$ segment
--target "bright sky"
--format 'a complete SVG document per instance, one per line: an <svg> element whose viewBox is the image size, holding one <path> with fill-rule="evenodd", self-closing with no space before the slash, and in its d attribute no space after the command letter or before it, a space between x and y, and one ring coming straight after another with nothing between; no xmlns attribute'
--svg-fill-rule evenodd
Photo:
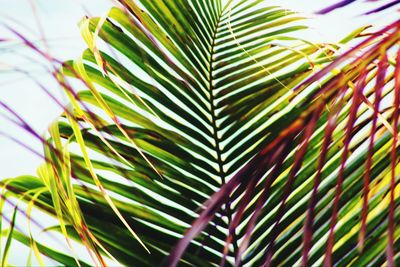
<svg viewBox="0 0 400 267"><path fill-rule="evenodd" d="M5 23L40 44L40 32L37 19L41 21L42 29L48 41L52 55L62 60L77 58L85 46L80 37L77 22L86 14L103 16L111 4L111 0L4 0L0 0L0 40L6 38L16 38L1 24ZM33 81L25 75L12 70L16 67L28 72L54 94L62 100L63 99L56 85L38 64L38 58L31 50L24 47L21 43L16 42L11 44L0 44L0 101L4 102L17 112L40 133L44 133L49 123L57 117L61 110ZM25 174L34 174L36 167L41 163L41 158L2 135L7 134L41 153L41 143L25 132L3 118L1 114L5 114L4 109L0 107L0 179ZM325 16L312 19L309 23L312 31L300 37L314 41L332 42L337 41L359 26L375 22L383 23L392 17L386 13L367 18L358 16L364 9L357 5L343 10L339 10ZM329 1L301 0L266 0L266 5L279 5L309 14L324 7ZM31 4L34 1L38 17L34 16ZM367 8L375 3L371 3L364 7Z"/></svg>
<svg viewBox="0 0 400 267"><path fill-rule="evenodd" d="M15 72L9 69L16 66L28 71L58 97L62 98L58 89L43 69L30 59L38 60L37 56L29 49L18 43L0 45L0 100L6 103L15 110L35 128L39 133L43 133L51 121L55 119L61 109L30 79L26 75ZM85 47L80 37L77 23L85 14L104 15L110 5L110 1L104 0L36 0L36 9L52 54L56 57L63 60L76 58ZM41 159L12 141L0 135L0 178L14 176L27 173L34 173ZM6 23L33 40L40 41L40 32L33 14L30 0L0 0L0 23ZM31 146L41 152L40 143L29 135L15 127L0 117L0 132L6 133ZM9 37L15 39L9 31L0 25L0 38ZM0 112L5 111L0 108Z"/></svg>

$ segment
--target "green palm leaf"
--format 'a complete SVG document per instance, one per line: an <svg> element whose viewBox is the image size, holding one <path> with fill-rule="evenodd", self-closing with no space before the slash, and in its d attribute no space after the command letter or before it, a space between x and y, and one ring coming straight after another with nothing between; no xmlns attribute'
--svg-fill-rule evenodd
<svg viewBox="0 0 400 267"><path fill-rule="evenodd" d="M104 256L129 266L186 265L196 266L233 265L286 265L311 264L321 264L325 257L338 265L384 263L388 205L382 205L381 200L397 204L397 198L388 201L389 184L388 179L392 166L387 159L387 151L398 151L385 122L391 121L395 113L390 110L370 114L371 107L354 101L361 77L365 77L365 99L373 99L378 87L383 97L393 94L396 67L383 65L377 70L374 64L386 50L372 50L371 54L349 66L340 58L327 68L309 78L315 67L332 61L336 46L317 45L293 38L292 32L304 29L297 14L278 7L265 7L260 0L234 1L144 1L123 0L103 18L84 18L80 24L82 34L89 47L78 60L64 63L61 72L55 74L70 100L70 104L58 121L51 126L45 145L46 162L38 169L38 178L25 176L2 181L10 196L25 193L25 199L61 222L51 229L60 232L68 239L78 240L90 250L95 264L105 265ZM371 195L368 200L369 212L362 250L357 247L362 195L365 189L362 178L366 172L369 176ZM71 264L71 259L38 243L38 250L63 264ZM324 243L334 224L336 245L329 251ZM393 34L381 43L381 48L393 48L399 37ZM313 234L303 246L303 227L307 214L311 214L305 232ZM368 147L371 117L374 122L372 152ZM399 234L396 227L392 235L394 248L397 249ZM17 231L15 239L27 244L29 239ZM348 41L359 35L360 29L342 41ZM380 79L389 85L370 86ZM340 75L329 73L334 67L341 70ZM369 170L365 171L365 161L372 159ZM319 154L327 154L318 166ZM335 122L330 134L326 125ZM346 165L346 158L342 154L352 152ZM358 49L374 45L368 42ZM352 114L359 119L351 123ZM308 204L311 195L315 201ZM391 213L395 220L398 212ZM331 219L336 210L337 218Z"/></svg>

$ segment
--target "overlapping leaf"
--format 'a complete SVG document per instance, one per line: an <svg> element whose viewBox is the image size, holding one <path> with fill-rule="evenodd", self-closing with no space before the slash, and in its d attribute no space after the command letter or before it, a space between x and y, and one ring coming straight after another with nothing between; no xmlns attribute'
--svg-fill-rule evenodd
<svg viewBox="0 0 400 267"><path fill-rule="evenodd" d="M393 208L398 200L392 185L388 202L388 174L397 164L397 153L393 155L393 164L386 160L388 151L397 151L397 145L391 146L391 134L387 126L394 117L392 110L377 110L378 99L393 94L396 68L376 67L375 61L385 62L383 55L394 47L399 38L396 23L381 33L390 34L377 44L366 42L305 82L313 72L314 67L331 61L334 47L311 44L291 37L292 32L304 29L297 14L278 7L266 7L259 0L223 1L206 0L149 1L120 0L121 7L113 8L104 18L84 18L80 24L82 34L89 47L78 60L64 63L62 73L55 75L72 102L59 121L51 127L50 138L45 143L46 161L37 178L20 177L5 182L10 194L27 193L26 200L33 200L37 207L60 219L60 225L56 227L68 239L79 239L89 250L95 264L105 265L104 257L109 257L122 264L139 266L176 265L208 266L217 265L286 265L307 264L334 263L340 265L351 263L382 263L385 259L387 205L382 205L381 198L390 204L392 218L399 216ZM363 188L366 161L370 161L368 171L370 194L361 252L357 246ZM368 46L376 47L366 56L350 60L359 51ZM330 232L336 234L335 247L326 247L325 241ZM398 248L398 228L392 226L392 246ZM71 264L71 258L61 258L58 253L48 253L61 263ZM364 147L369 141L371 117L373 122L371 147ZM34 195L45 187L49 193ZM334 68L341 69L340 75L332 74ZM374 99L373 94L378 88L380 95ZM49 250L41 245L39 250L44 253ZM73 82L62 75L77 78ZM19 239L26 243L26 238L17 234ZM359 86L361 76L367 80ZM307 215L308 224L302 228Z"/></svg>
<svg viewBox="0 0 400 267"><path fill-rule="evenodd" d="M366 15L377 13L387 10L394 10L394 12L396 12L395 8L400 4L400 0L394 0L384 1L380 0L382 1L375 1L379 4L377 7L373 8L367 12L366 11ZM363 1L351 0L342 0L338 2L323 9L318 12L320 14L325 14L333 11L334 10L348 6L348 5L362 2Z"/></svg>

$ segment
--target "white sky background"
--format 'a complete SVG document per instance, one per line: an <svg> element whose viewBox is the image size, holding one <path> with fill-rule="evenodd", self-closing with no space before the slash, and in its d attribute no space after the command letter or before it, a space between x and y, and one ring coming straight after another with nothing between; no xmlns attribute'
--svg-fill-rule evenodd
<svg viewBox="0 0 400 267"><path fill-rule="evenodd" d="M60 114L61 108L57 105L29 78L10 69L16 67L29 71L56 96L62 100L61 94L53 81L37 63L25 58L21 55L32 57L36 60L41 57L17 42L12 44L0 44L0 100L8 104L33 126L39 133L43 133L49 124L53 120ZM106 12L110 5L110 1L106 0L35 0L36 9L53 56L62 60L73 59L79 56L86 46L80 36L77 22L86 14L103 16ZM31 136L0 117L0 179L28 173L34 174L36 168L41 161L39 157L5 137L1 136L1 132L11 135L25 144L29 145L41 152L41 143ZM0 0L0 23L6 23L21 32L27 37L40 42L40 34L31 7L30 0ZM11 33L0 24L0 38L9 37L15 39ZM4 109L0 108L0 112L4 113ZM17 25L15 20L19 21ZM20 22L23 26L18 25Z"/></svg>
<svg viewBox="0 0 400 267"><path fill-rule="evenodd" d="M40 32L32 11L31 1L35 2L37 13L43 27L43 31L49 44L51 54L61 60L73 59L78 57L86 46L80 36L77 23L85 14L100 16L104 15L111 4L111 0L0 0L0 40L6 38L16 38L1 24L5 23L16 29L32 40L40 44ZM17 73L13 68L17 67L25 70L30 73L58 98L63 101L62 95L56 85L43 69L39 67L37 62L38 58L33 52L17 42L10 44L0 42L0 101L4 102L30 123L37 132L44 133L50 123L60 114L61 110L34 82L25 75ZM0 106L0 179L26 174L34 174L42 159L1 134L7 134L41 153L41 143L26 132L16 127L1 116L7 113ZM323 17L316 17L308 22L311 30L306 34L300 36L311 41L333 42L337 41L358 27L367 24L375 24L382 25L388 20L393 20L395 14L384 13L367 17L357 16L375 4L371 3L363 6L353 5L345 9L341 9ZM280 5L294 10L310 14L337 0L329 1L301 0L266 0L266 5Z"/></svg>

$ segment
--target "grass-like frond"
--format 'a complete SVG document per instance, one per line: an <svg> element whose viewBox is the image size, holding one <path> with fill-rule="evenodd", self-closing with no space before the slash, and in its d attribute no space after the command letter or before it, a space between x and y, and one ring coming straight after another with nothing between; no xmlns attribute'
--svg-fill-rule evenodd
<svg viewBox="0 0 400 267"><path fill-rule="evenodd" d="M279 7L267 7L257 0L228 1L210 0L119 0L120 5L111 9L105 17L84 18L79 25L88 48L78 59L60 64L22 36L17 34L26 45L40 53L56 65L53 75L69 99L69 104L57 121L50 126L46 138L36 135L26 122L10 111L14 121L43 142L45 159L36 176L23 176L2 181L6 199L25 195L21 200L55 218L60 222L50 229L62 233L70 250L65 256L16 229L10 229L7 242L13 238L31 247L37 255L44 254L65 265L86 265L74 252L74 242L79 241L87 248L94 265L106 265L107 260L130 266L216 266L249 266L380 265L387 261L392 266L398 263L399 229L395 223L398 219L398 129L400 82L399 21L366 37L362 34L363 29L356 30L337 45L315 44L293 37L293 32L305 29L298 14ZM340 54L340 45L363 36L358 45Z"/></svg>

